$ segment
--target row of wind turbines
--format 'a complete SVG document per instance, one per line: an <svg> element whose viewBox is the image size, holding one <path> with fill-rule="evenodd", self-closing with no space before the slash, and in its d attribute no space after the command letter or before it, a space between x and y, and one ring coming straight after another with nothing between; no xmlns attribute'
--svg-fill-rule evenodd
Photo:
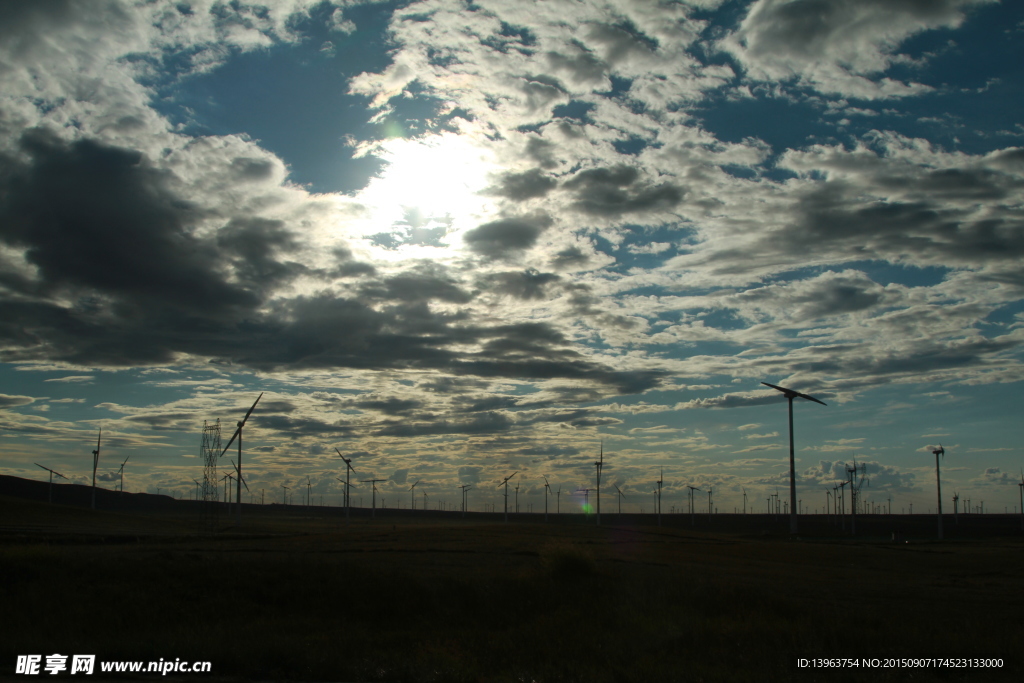
<svg viewBox="0 0 1024 683"><path fill-rule="evenodd" d="M789 447L789 480L790 498L788 508L791 535L797 535L799 528L799 511L796 487L793 417L793 399L800 398L826 406L820 399L792 389L764 382L760 383L778 391L786 397L788 405ZM236 498L236 519L240 521L242 505L241 490L243 485L248 493L249 489L242 472L243 429L263 395L262 391L242 419L236 423L236 429L218 457L223 457L237 441L237 463L231 460L236 475L226 474L225 479L234 479ZM601 525L601 481L603 465L603 441L600 446L599 459L596 463L595 489L579 488L576 492L585 495L585 509L589 510L589 492L596 491L596 524ZM936 460L937 510L937 530L939 539L943 538L940 460L946 453L941 445L933 451ZM351 475L355 472L352 461L334 448L346 466L345 479L337 478L344 486L346 522L350 519L350 505ZM102 434L100 429L93 458L91 508L95 509L96 474L99 462ZM504 478L497 488L504 488L504 521L508 522L508 482L518 474L517 470ZM661 525L661 499L663 476L663 469L657 481L656 506L658 525ZM361 482L371 484L372 492L371 517L375 516L377 484L387 479L368 479ZM66 479L64 475L42 465L34 463L50 473L49 499L52 503L53 475ZM1022 527L1024 529L1024 468L1020 484ZM473 487L465 485L459 487L462 491L462 510L464 515L467 508L467 493ZM545 522L548 517L548 498L551 493L550 483L545 475ZM690 485L689 490L691 521L694 512L693 493L702 489ZM118 471L123 492L124 466L130 458L126 457ZM614 484L617 494L620 515L622 498L626 495ZM712 508L712 490L709 486L709 515ZM411 497L416 486L422 482L416 481L410 488ZM561 486L556 493L559 512ZM518 511L518 483L515 488L516 494L516 510ZM744 489L744 512L746 509L746 493ZM954 507L959 496L954 495ZM411 506L416 504L413 496Z"/></svg>

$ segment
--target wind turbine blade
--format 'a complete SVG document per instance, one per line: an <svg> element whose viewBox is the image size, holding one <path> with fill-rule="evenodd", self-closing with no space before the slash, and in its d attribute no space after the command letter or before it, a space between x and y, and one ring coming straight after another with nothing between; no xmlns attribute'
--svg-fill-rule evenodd
<svg viewBox="0 0 1024 683"><path fill-rule="evenodd" d="M225 447L219 457L222 457L228 450L231 446L235 439L240 435L241 431L241 427L238 427Z"/></svg>
<svg viewBox="0 0 1024 683"><path fill-rule="evenodd" d="M824 402L812 396L787 388L765 382L761 382L761 384L768 386L781 392L788 397L800 397L827 406Z"/></svg>
<svg viewBox="0 0 1024 683"><path fill-rule="evenodd" d="M100 449L100 445L102 433L102 429L100 429L98 434L97 447L97 451L101 450Z"/></svg>
<svg viewBox="0 0 1024 683"><path fill-rule="evenodd" d="M247 412L244 417L242 421L243 427L263 395L262 391L252 406Z"/></svg>

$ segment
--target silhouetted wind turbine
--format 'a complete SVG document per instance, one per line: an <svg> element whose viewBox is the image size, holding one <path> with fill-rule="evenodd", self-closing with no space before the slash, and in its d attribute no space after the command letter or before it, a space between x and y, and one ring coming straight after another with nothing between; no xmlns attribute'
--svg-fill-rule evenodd
<svg viewBox="0 0 1024 683"><path fill-rule="evenodd" d="M694 526L694 510L693 495L694 491L703 491L696 487L689 485L688 487L690 491L690 508L691 526ZM770 498L769 501L770 504Z"/></svg>
<svg viewBox="0 0 1024 683"><path fill-rule="evenodd" d="M283 504L287 506L287 490L290 488L285 485L281 485L284 490L283 493Z"/></svg>
<svg viewBox="0 0 1024 683"><path fill-rule="evenodd" d="M741 488L743 496L743 514L747 514L746 513L747 495L745 491L745 488Z"/></svg>
<svg viewBox="0 0 1024 683"><path fill-rule="evenodd" d="M194 477L193 480L196 484L196 490L195 497L198 502L199 499L199 489L200 483Z"/></svg>
<svg viewBox="0 0 1024 683"><path fill-rule="evenodd" d="M556 514L560 514L560 485L559 488L556 494Z"/></svg>
<svg viewBox="0 0 1024 683"><path fill-rule="evenodd" d="M100 444L102 431L100 428L98 435L96 450L92 451L93 457L92 487L91 502L91 509L96 510L96 474L100 452Z"/></svg>
<svg viewBox="0 0 1024 683"><path fill-rule="evenodd" d="M372 483L372 500L371 519L375 518L375 495L377 491L376 487L376 483L379 482L386 481L386 479L373 479L369 480L361 480L365 483Z"/></svg>
<svg viewBox="0 0 1024 683"><path fill-rule="evenodd" d="M616 489L618 493L617 497L618 499L618 515L621 516L621 503L624 495L621 491L617 485L613 485Z"/></svg>
<svg viewBox="0 0 1024 683"><path fill-rule="evenodd" d="M467 491L473 488L469 485L463 485L458 488L462 489L462 516L464 519L467 509Z"/></svg>
<svg viewBox="0 0 1024 683"><path fill-rule="evenodd" d="M545 484L545 523L549 522L548 521L548 499L550 492L550 485L546 476L544 476Z"/></svg>
<svg viewBox="0 0 1024 683"><path fill-rule="evenodd" d="M795 474L794 440L793 431L793 399L798 397L818 403L822 405L828 405L818 399L806 394L765 382L761 383L783 393L788 400L789 416L789 437L790 446L789 450L790 470L790 533L795 535L798 531Z"/></svg>
<svg viewBox="0 0 1024 683"><path fill-rule="evenodd" d="M603 464L603 442L602 440L600 450L600 461L595 462L596 470L596 479L597 507L596 524L600 526L600 483Z"/></svg>
<svg viewBox="0 0 1024 683"><path fill-rule="evenodd" d="M237 438L238 462L236 466L237 471L241 474L242 460L242 429L252 413L264 393L262 391L254 403L246 413L242 421L238 422L236 430L220 455L221 458ZM236 484L237 520L240 521L241 513L241 478Z"/></svg>
<svg viewBox="0 0 1024 683"><path fill-rule="evenodd" d="M508 512L507 508L508 496L508 481L517 474L517 471L510 475L504 478L502 484L499 484L499 489L503 484L505 488L504 497L504 520L507 524L508 518Z"/></svg>
<svg viewBox="0 0 1024 683"><path fill-rule="evenodd" d="M42 468L50 472L49 481L49 487L48 502L52 504L52 491L53 475L56 475L61 478L67 479L67 477L51 469L38 464L39 463L33 463Z"/></svg>
<svg viewBox="0 0 1024 683"><path fill-rule="evenodd" d="M346 473L346 524L349 524L350 512L350 499L349 497L351 484L350 483L350 475L354 470L351 465L351 460L344 457L336 447L336 451L345 463L347 468Z"/></svg>
<svg viewBox="0 0 1024 683"><path fill-rule="evenodd" d="M942 509L941 492L940 465L940 456L944 457L944 449L940 444L938 449L932 451L936 459L937 502L937 513L938 535L939 540L943 539Z"/></svg>
<svg viewBox="0 0 1024 683"><path fill-rule="evenodd" d="M245 488L247 492L250 492L239 467L232 459L230 464L232 464L237 474L237 478Z"/></svg>
<svg viewBox="0 0 1024 683"><path fill-rule="evenodd" d="M661 526L661 502L663 479L663 467L660 471L660 476L658 481L656 482L658 486L657 495L657 522L658 526Z"/></svg>
<svg viewBox="0 0 1024 683"><path fill-rule="evenodd" d="M417 482L412 485L411 485L410 489L411 499L411 505L410 510L414 510L415 509L414 502L414 489L417 484L421 482L420 481L419 479Z"/></svg>
<svg viewBox="0 0 1024 683"><path fill-rule="evenodd" d="M130 455L125 458L125 459L122 463L119 469L120 479L120 491L123 495L123 475L124 467L130 457Z"/></svg>
<svg viewBox="0 0 1024 683"><path fill-rule="evenodd" d="M517 482L517 484L515 487L515 513L517 514L519 513L518 500L518 493L520 486L521 482Z"/></svg>

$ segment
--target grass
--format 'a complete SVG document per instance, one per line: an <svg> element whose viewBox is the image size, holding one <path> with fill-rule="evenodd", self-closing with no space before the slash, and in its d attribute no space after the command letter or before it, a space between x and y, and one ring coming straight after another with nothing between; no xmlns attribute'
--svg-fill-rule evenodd
<svg viewBox="0 0 1024 683"><path fill-rule="evenodd" d="M0 546L0 600L5 616L0 634L8 662L17 654L96 653L99 659L180 659L212 661L214 675L224 680L536 682L872 680L1019 680L1021 629L1019 615L1024 547L1018 539L974 543L909 545L813 543L695 533L688 529L476 524L407 524L390 521L304 533L303 523L276 521L271 534L265 526L217 537L181 534L162 526L159 534L93 542L83 535L9 536ZM806 672L795 667L797 657L845 657L996 656L1007 662L1003 670L898 670ZM89 516L78 511L74 518L79 530ZM124 525L135 533L144 521Z"/></svg>

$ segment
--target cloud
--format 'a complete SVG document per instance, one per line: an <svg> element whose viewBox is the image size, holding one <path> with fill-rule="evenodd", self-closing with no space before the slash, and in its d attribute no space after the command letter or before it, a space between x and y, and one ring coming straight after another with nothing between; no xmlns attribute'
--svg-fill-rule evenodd
<svg viewBox="0 0 1024 683"><path fill-rule="evenodd" d="M465 233L463 238L469 248L475 253L494 259L507 257L511 254L533 247L540 235L551 223L551 219L545 215L502 219L481 225Z"/></svg>
<svg viewBox="0 0 1024 683"><path fill-rule="evenodd" d="M33 397L14 395L0 394L0 409L4 409L17 407L30 404L37 400Z"/></svg>
<svg viewBox="0 0 1024 683"><path fill-rule="evenodd" d="M867 99L883 99L916 95L931 89L926 86L878 76L894 65L911 61L895 51L904 40L920 32L942 28L956 28L965 20L965 10L992 0L940 0L925 3L909 0L759 0L752 4L739 29L720 42L721 47L732 53L756 80L783 81L794 78L823 92Z"/></svg>

